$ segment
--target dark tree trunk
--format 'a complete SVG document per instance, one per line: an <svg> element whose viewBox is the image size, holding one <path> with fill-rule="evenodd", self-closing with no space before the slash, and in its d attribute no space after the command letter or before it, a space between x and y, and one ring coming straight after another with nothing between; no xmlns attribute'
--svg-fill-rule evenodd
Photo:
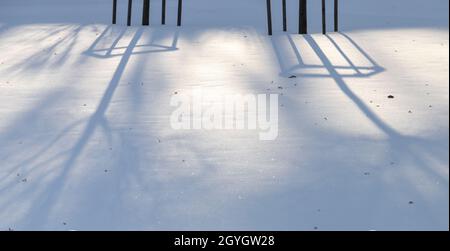
<svg viewBox="0 0 450 251"><path fill-rule="evenodd" d="M127 21L127 25L130 26L131 26L131 22L132 10L132 0L128 0L128 10Z"/></svg>
<svg viewBox="0 0 450 251"><path fill-rule="evenodd" d="M150 24L150 0L143 0L143 10L142 21L142 25L147 26Z"/></svg>
<svg viewBox="0 0 450 251"><path fill-rule="evenodd" d="M338 0L334 0L334 31L337 32L339 31L339 2Z"/></svg>
<svg viewBox="0 0 450 251"><path fill-rule="evenodd" d="M166 0L162 0L162 7L161 20L161 24L164 25L166 24Z"/></svg>
<svg viewBox="0 0 450 251"><path fill-rule="evenodd" d="M267 8L267 14L268 30L268 35L271 36L272 34L272 17L271 4L271 0L266 0Z"/></svg>
<svg viewBox="0 0 450 251"><path fill-rule="evenodd" d="M299 34L307 34L308 30L307 28L308 24L307 15L307 0L299 0Z"/></svg>
<svg viewBox="0 0 450 251"><path fill-rule="evenodd" d="M283 31L287 32L287 5L286 0L282 0L282 4L283 18Z"/></svg>
<svg viewBox="0 0 450 251"><path fill-rule="evenodd" d="M116 24L117 10L117 0L113 0L113 7L112 20L112 24Z"/></svg>
<svg viewBox="0 0 450 251"><path fill-rule="evenodd" d="M182 22L182 0L178 0L178 11L177 26L181 26Z"/></svg>
<svg viewBox="0 0 450 251"><path fill-rule="evenodd" d="M325 34L326 34L326 1L324 0L322 0L322 33Z"/></svg>

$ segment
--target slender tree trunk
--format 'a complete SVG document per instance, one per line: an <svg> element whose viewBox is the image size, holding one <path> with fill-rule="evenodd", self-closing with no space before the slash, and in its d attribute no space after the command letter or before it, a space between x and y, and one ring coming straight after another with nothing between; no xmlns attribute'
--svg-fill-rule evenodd
<svg viewBox="0 0 450 251"><path fill-rule="evenodd" d="M166 0L162 0L162 7L161 20L161 24L164 25L166 24Z"/></svg>
<svg viewBox="0 0 450 251"><path fill-rule="evenodd" d="M339 31L339 2L338 0L334 0L334 31L337 32Z"/></svg>
<svg viewBox="0 0 450 251"><path fill-rule="evenodd" d="M266 0L267 8L267 14L268 30L268 35L271 36L272 34L272 17L271 4L271 0Z"/></svg>
<svg viewBox="0 0 450 251"><path fill-rule="evenodd" d="M307 11L307 0L299 0L299 34L307 34L308 30L307 28L308 24Z"/></svg>
<svg viewBox="0 0 450 251"><path fill-rule="evenodd" d="M128 10L127 21L127 25L130 26L131 26L132 9L132 0L128 0Z"/></svg>
<svg viewBox="0 0 450 251"><path fill-rule="evenodd" d="M150 0L143 0L143 10L142 21L142 25L147 26L150 24Z"/></svg>
<svg viewBox="0 0 450 251"><path fill-rule="evenodd" d="M287 5L286 0L282 0L282 4L283 18L283 31L287 32Z"/></svg>
<svg viewBox="0 0 450 251"><path fill-rule="evenodd" d="M113 0L113 5L112 20L112 24L116 24L117 10L117 0Z"/></svg>
<svg viewBox="0 0 450 251"><path fill-rule="evenodd" d="M183 8L182 4L183 4L182 0L178 0L178 13L177 26L181 26L182 22L182 6Z"/></svg>
<svg viewBox="0 0 450 251"><path fill-rule="evenodd" d="M326 34L326 1L324 0L322 0L322 33L325 34Z"/></svg>

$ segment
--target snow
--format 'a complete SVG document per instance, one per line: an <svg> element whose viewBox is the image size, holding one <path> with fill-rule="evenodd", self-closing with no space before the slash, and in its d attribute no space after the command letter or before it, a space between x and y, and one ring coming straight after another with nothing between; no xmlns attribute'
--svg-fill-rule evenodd
<svg viewBox="0 0 450 251"><path fill-rule="evenodd" d="M134 27L125 27L124 1L120 1L119 25L110 26L111 0L0 0L0 229L29 230L433 230L449 230L449 67L448 0L394 0L341 0L341 33L321 34L319 1L310 1L310 36L296 35L296 1L289 1L289 33L281 33L280 7L273 1L275 36L266 36L265 0L185 0L183 27L175 27L176 1L168 1L168 26L159 26L159 1L152 1L152 27L139 27L141 1L135 1ZM259 141L257 131L241 130L173 130L170 125L170 97L176 93L187 93L198 87L210 94L280 93L279 136L275 141ZM328 20L332 20L331 0L329 14Z"/></svg>

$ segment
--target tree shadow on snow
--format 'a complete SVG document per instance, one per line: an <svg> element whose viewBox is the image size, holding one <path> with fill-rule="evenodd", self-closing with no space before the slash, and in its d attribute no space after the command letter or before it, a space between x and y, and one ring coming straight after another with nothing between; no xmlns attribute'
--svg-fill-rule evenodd
<svg viewBox="0 0 450 251"><path fill-rule="evenodd" d="M389 177L398 181L393 185L387 183L383 174L379 176L379 182L387 185L379 188L378 192L371 194L376 196L371 199L381 202L395 198L401 200L411 200L423 205L430 203L430 194L426 194L420 181L412 178L416 174L429 180L433 180L444 186L448 186L448 179L441 170L437 170L433 165L444 166L448 163L448 143L443 145L435 140L406 135L400 132L386 122L361 99L356 92L352 90L346 80L352 78L360 78L364 79L381 73L386 70L381 66L348 35L343 33L338 33L322 37L307 35L306 36L276 35L272 38L272 43L280 68L280 76L286 78L297 78L301 79L312 78L323 78L332 80L347 99L381 132L385 135L386 139L366 139L376 144L380 143L385 144L386 154L386 159L390 159L391 163L378 163L373 166L374 172L389 174L392 168L397 170L403 177ZM334 55L339 55L342 60L337 64L333 61L336 57L330 57L330 47L335 49ZM349 138L343 138L328 132L323 132L329 137L338 137L340 142L347 141L354 142ZM407 220L395 218L391 221L404 221L396 226L400 229L408 224ZM312 64L305 61L304 57L310 59L313 54L319 61ZM355 53L346 53L350 49L359 53L356 64L353 59ZM414 194L409 192L413 188L416 196L407 198L403 196ZM358 65L362 58L367 63L362 66ZM380 214L375 209L371 208L373 215ZM330 46L322 46L327 39ZM370 219L366 219L372 224L377 225ZM294 101L287 99L284 104ZM293 118L293 124L299 124ZM446 208L441 205L435 208ZM354 138L355 142L350 144L354 144L359 141ZM332 166L337 163L327 163ZM349 127L357 125L348 124ZM333 202L333 198L328 198ZM303 57L304 52L307 56ZM323 188L327 187L324 183Z"/></svg>
<svg viewBox="0 0 450 251"><path fill-rule="evenodd" d="M27 167L27 171L21 174L26 177L26 173L36 171L36 167L43 168L58 160L61 164L57 171L45 172L40 179L44 181L51 172L54 176L45 186L43 191L34 192L33 202L26 219L21 225L28 229L41 229L48 221L49 214L63 191L69 175L83 151L90 141L97 130L102 131L111 142L111 130L106 114L115 93L127 69L128 64L133 55L140 55L169 52L178 50L177 46L179 34L178 30L173 32L172 42L168 45L160 44L157 40L161 38L160 31L153 31L150 43L142 44L143 37L148 35L145 28L131 29L120 27L115 31L113 26L108 26L84 53L85 56L97 58L101 60L118 57L120 60L95 111L84 121L78 121L65 128L47 144L40 146L40 150L23 160L19 164L14 166L7 176L2 176L1 180L7 179L23 167ZM70 131L84 123L84 127L74 145L62 150L57 154L43 161L38 159L43 155L59 141ZM36 62L43 63L43 59L47 61L53 49L63 44L60 40L47 50L47 57L38 52L30 63L31 68ZM1 210L6 210L11 201L32 191L26 189L2 203ZM131 39L126 46L117 46L128 32L132 32ZM67 50L74 46L76 40L75 35L69 33L71 41ZM64 96L57 96L59 99L51 98L46 102L42 101L43 106L50 102L55 102ZM0 192L5 192L11 185L4 185ZM3 138L3 143L14 139ZM29 119L30 114L25 114L25 119ZM29 112L35 116L36 110ZM45 108L37 106L38 111ZM76 35L82 29L78 27ZM54 32L52 36L63 30ZM33 179L39 179L36 175ZM13 126L14 130L18 128Z"/></svg>

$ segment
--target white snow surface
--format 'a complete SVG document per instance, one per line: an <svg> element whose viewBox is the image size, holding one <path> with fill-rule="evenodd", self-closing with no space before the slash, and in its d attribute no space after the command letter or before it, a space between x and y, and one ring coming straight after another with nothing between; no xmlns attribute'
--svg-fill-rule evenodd
<svg viewBox="0 0 450 251"><path fill-rule="evenodd" d="M151 27L139 26L141 1L135 1L133 27L125 27L125 1L120 0L119 24L111 25L111 0L0 0L0 230L438 230L449 230L449 61L448 0L341 0L341 33L320 34L320 1L309 1L310 35L297 35L297 1L289 0L289 33L281 32L280 4L274 0L274 37L266 36L265 0L184 0L183 27L175 27L176 1L168 1L168 25L159 25L160 1L152 1ZM176 93L189 93L196 86L209 93L279 93L279 137L274 141L259 141L257 131L215 130L178 131L170 127L170 97ZM328 1L328 29L332 28L332 1Z"/></svg>

